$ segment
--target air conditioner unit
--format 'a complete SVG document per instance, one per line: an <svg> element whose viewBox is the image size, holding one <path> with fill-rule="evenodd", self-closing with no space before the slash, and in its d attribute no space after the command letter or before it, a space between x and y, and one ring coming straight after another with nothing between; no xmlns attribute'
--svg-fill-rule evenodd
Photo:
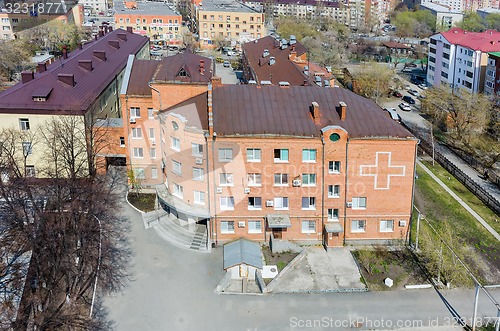
<svg viewBox="0 0 500 331"><path fill-rule="evenodd" d="M130 122L131 124L135 124L136 123L136 119L134 118L130 118Z"/></svg>
<svg viewBox="0 0 500 331"><path fill-rule="evenodd" d="M347 202L346 205L347 208L352 208L352 202Z"/></svg>
<svg viewBox="0 0 500 331"><path fill-rule="evenodd" d="M272 200L267 200L266 203L266 207L273 207L274 205L274 201Z"/></svg>
<svg viewBox="0 0 500 331"><path fill-rule="evenodd" d="M292 186L297 187L301 186L301 180L293 180L292 185Z"/></svg>
<svg viewBox="0 0 500 331"><path fill-rule="evenodd" d="M203 163L203 159L201 158L196 158L195 163L198 165L202 165Z"/></svg>
<svg viewBox="0 0 500 331"><path fill-rule="evenodd" d="M245 221L239 221L238 223L238 227L241 228L245 228Z"/></svg>
<svg viewBox="0 0 500 331"><path fill-rule="evenodd" d="M219 186L216 190L217 194L221 194L223 191L224 190L220 187Z"/></svg>
<svg viewBox="0 0 500 331"><path fill-rule="evenodd" d="M399 223L399 227L406 227L407 223L406 220L400 220Z"/></svg>
<svg viewBox="0 0 500 331"><path fill-rule="evenodd" d="M250 192L250 188L244 188L244 192L245 194L249 194Z"/></svg>
<svg viewBox="0 0 500 331"><path fill-rule="evenodd" d="M155 139L151 139L151 145L154 146L156 145L156 143Z"/></svg>

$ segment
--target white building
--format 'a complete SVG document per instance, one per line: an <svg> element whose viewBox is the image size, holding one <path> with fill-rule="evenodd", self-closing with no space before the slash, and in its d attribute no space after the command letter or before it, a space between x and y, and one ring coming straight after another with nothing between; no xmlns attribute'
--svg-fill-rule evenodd
<svg viewBox="0 0 500 331"><path fill-rule="evenodd" d="M438 4L431 3L421 4L420 9L425 10L429 10L436 18L436 26L438 31L445 31L450 29L458 23L463 20L463 13L462 11L450 9L451 8Z"/></svg>

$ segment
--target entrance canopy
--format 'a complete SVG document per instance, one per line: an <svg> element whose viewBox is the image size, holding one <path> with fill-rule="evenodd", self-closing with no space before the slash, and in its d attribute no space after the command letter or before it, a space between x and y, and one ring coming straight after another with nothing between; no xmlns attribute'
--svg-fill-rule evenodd
<svg viewBox="0 0 500 331"><path fill-rule="evenodd" d="M266 217L268 224L269 228L273 229L276 228L287 228L291 227L291 225L290 218L288 214L268 214Z"/></svg>
<svg viewBox="0 0 500 331"><path fill-rule="evenodd" d="M344 231L341 224L338 222L328 222L324 224L325 228L325 231L328 233L340 233Z"/></svg>

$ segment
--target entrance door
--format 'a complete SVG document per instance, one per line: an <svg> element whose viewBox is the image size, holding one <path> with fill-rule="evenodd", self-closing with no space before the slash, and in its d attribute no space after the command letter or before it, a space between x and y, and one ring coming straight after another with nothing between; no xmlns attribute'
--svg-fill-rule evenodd
<svg viewBox="0 0 500 331"><path fill-rule="evenodd" d="M282 239L282 235L283 229L281 228L274 228L273 230L272 228L273 238L276 239Z"/></svg>

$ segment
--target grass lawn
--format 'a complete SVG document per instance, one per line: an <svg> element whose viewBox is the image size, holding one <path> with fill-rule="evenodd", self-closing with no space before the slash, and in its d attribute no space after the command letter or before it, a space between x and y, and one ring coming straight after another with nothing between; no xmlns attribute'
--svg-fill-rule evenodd
<svg viewBox="0 0 500 331"><path fill-rule="evenodd" d="M469 267L479 273L481 277L489 281L495 281L494 279L489 279L488 274L496 275L496 281L500 280L500 243L468 212L426 173L422 169L421 167L417 166L418 179L416 180L415 201L416 207L424 214L426 219L439 231L442 226L443 222L447 222L453 228L453 234L457 240L461 240L473 251L475 255L479 254L489 265L490 270L484 270L484 268L480 268L471 261ZM446 176L446 184L451 186L453 176L450 175L450 181ZM457 193L462 199L468 203L468 199L462 197L462 193Z"/></svg>
<svg viewBox="0 0 500 331"><path fill-rule="evenodd" d="M154 211L155 207L156 194L152 193L137 193L129 192L128 196L128 200L133 206L142 211L145 212Z"/></svg>

